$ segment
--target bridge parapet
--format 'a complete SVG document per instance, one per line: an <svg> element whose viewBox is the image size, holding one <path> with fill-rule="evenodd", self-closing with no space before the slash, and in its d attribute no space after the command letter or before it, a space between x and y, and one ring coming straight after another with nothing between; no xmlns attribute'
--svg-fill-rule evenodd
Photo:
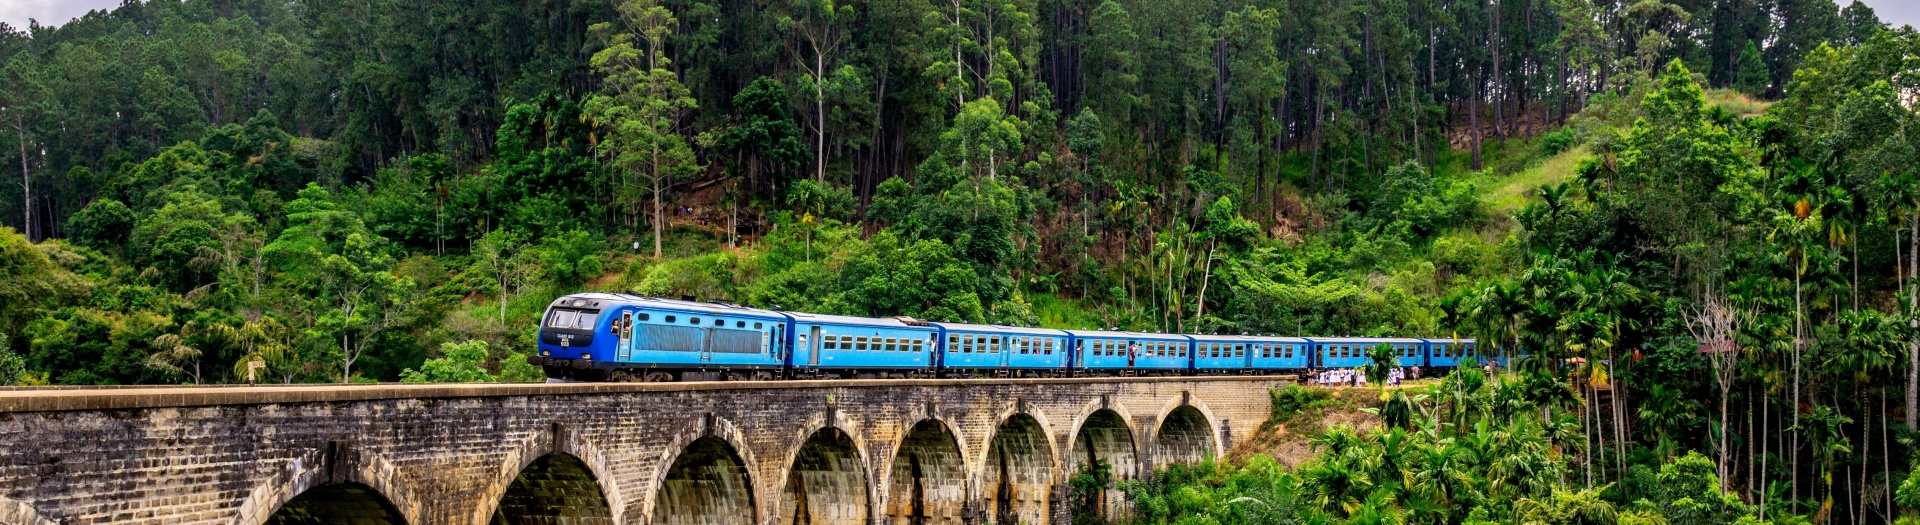
<svg viewBox="0 0 1920 525"><path fill-rule="evenodd" d="M1267 391L1287 380L1270 377L884 380L642 384L400 385L8 390L0 398L0 524L168 523L325 523L349 518L407 524L572 523L741 524L1067 523L1066 481L1089 460L1113 463L1117 478L1132 478L1154 466L1215 456L1265 419L1271 407ZM1118 493L1108 493L1108 508L1121 512Z"/></svg>

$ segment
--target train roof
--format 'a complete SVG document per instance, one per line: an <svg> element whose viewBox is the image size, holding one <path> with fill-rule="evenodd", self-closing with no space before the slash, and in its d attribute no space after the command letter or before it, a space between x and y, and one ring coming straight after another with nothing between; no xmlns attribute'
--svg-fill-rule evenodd
<svg viewBox="0 0 1920 525"><path fill-rule="evenodd" d="M996 333L1007 333L1056 336L1067 335L1067 331L1054 329L1018 327L998 325L936 322L930 324L952 331Z"/></svg>
<svg viewBox="0 0 1920 525"><path fill-rule="evenodd" d="M714 303L650 297L633 294L590 292L567 295L555 300L552 306L571 307L594 307L603 308L620 304L631 305L653 309L674 311L695 314L718 315L742 315L784 320L787 316L781 312L724 303ZM587 301L585 305L574 304L573 301Z"/></svg>
<svg viewBox="0 0 1920 525"><path fill-rule="evenodd" d="M1309 342L1307 338L1280 336L1265 336L1230 334L1195 334L1187 336L1200 341L1234 341L1257 342L1275 342L1298 343Z"/></svg>
<svg viewBox="0 0 1920 525"><path fill-rule="evenodd" d="M911 329L932 330L924 323L910 323L897 318L875 318L794 312L785 312L797 322L852 326Z"/></svg>
<svg viewBox="0 0 1920 525"><path fill-rule="evenodd" d="M1476 342L1476 340L1472 338L1424 338L1423 340L1430 343L1440 343L1444 344L1461 343L1472 344Z"/></svg>
<svg viewBox="0 0 1920 525"><path fill-rule="evenodd" d="M1428 341L1424 339L1393 337L1337 337L1327 338L1313 337L1306 339L1312 342L1321 343L1421 343Z"/></svg>
<svg viewBox="0 0 1920 525"><path fill-rule="evenodd" d="M1180 334L1148 333L1142 332L1120 331L1080 330L1065 330L1063 331L1076 337L1095 338L1135 338L1189 340L1188 336Z"/></svg>

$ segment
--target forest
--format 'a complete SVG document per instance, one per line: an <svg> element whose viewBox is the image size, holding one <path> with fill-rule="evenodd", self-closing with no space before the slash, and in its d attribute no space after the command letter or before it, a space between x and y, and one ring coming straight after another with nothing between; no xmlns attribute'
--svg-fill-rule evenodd
<svg viewBox="0 0 1920 525"><path fill-rule="evenodd" d="M1126 484L1141 523L1878 523L1920 520L1920 477L1913 476L1920 401L1920 33L1884 24L1865 4L1815 0L947 0L534 0L416 1L132 0L55 27L0 27L0 174L0 253L0 384L51 385L540 380L525 362L541 311L555 296L585 290L622 291L827 313L1042 326L1198 333L1473 337L1525 355L1495 374L1469 370L1424 386L1380 392L1380 429L1332 428L1314 438L1318 457L1295 470L1259 458L1168 470ZM1315 402L1293 389L1274 393L1276 409Z"/></svg>

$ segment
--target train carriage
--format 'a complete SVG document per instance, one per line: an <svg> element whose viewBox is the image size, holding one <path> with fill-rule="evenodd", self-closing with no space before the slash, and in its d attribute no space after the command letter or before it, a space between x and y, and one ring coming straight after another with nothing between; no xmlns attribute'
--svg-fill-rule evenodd
<svg viewBox="0 0 1920 525"><path fill-rule="evenodd" d="M554 301L543 318L539 339L540 355L528 359L542 366L550 379L631 381L710 380L737 378L773 379L783 370L789 316L779 312L731 305L642 297L629 294L574 294Z"/></svg>
<svg viewBox="0 0 1920 525"><path fill-rule="evenodd" d="M1077 373L1131 375L1180 375L1191 371L1192 339L1184 335L1113 331L1067 330L1073 338L1072 366Z"/></svg>
<svg viewBox="0 0 1920 525"><path fill-rule="evenodd" d="M981 376L1010 376L1017 377L1066 375L1068 369L1067 332L1060 330L954 323L930 323L939 330L940 352L939 366L946 377Z"/></svg>
<svg viewBox="0 0 1920 525"><path fill-rule="evenodd" d="M1312 365L1318 368L1352 368L1366 366L1372 362L1367 352L1380 345L1385 344L1393 347L1399 366L1406 367L1419 365L1426 361L1427 344L1426 340L1413 338L1369 337L1349 337L1345 338L1308 338L1314 350L1312 357L1315 361Z"/></svg>
<svg viewBox="0 0 1920 525"><path fill-rule="evenodd" d="M1195 342L1195 367L1198 373L1233 373L1278 372L1305 369L1309 361L1307 339L1295 337L1228 335L1190 335ZM1233 356L1229 357L1215 357L1216 354ZM1244 358L1240 355L1244 346Z"/></svg>
<svg viewBox="0 0 1920 525"><path fill-rule="evenodd" d="M1464 359L1472 358L1477 365L1484 365L1488 363L1488 358L1479 354L1479 349L1474 339L1426 339L1430 348L1426 366L1440 368L1455 368L1461 365ZM1504 360L1495 357L1494 362L1504 365Z"/></svg>
<svg viewBox="0 0 1920 525"><path fill-rule="evenodd" d="M932 377L936 368L938 328L927 323L905 318L874 318L798 313L787 313L793 320L793 347L790 364L795 378L887 378Z"/></svg>

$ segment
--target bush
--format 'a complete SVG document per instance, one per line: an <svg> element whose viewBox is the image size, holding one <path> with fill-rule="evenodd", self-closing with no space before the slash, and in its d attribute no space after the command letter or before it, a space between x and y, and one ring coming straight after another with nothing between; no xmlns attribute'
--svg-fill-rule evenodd
<svg viewBox="0 0 1920 525"><path fill-rule="evenodd" d="M483 341L471 340L459 343L446 343L441 346L442 357L426 360L418 371L410 368L402 372L401 381L410 383L427 382L490 382L496 379L486 371L485 362L489 352L488 344Z"/></svg>
<svg viewBox="0 0 1920 525"><path fill-rule="evenodd" d="M1270 389L1270 395L1272 406L1270 417L1270 422L1286 422L1299 413L1324 407L1330 403L1331 391L1324 389L1317 389L1307 388L1296 385L1288 385L1280 389Z"/></svg>
<svg viewBox="0 0 1920 525"><path fill-rule="evenodd" d="M1549 131L1541 135L1541 147L1544 154L1549 156L1558 154L1569 149L1574 146L1576 138L1572 129L1568 127L1563 127L1557 130Z"/></svg>

